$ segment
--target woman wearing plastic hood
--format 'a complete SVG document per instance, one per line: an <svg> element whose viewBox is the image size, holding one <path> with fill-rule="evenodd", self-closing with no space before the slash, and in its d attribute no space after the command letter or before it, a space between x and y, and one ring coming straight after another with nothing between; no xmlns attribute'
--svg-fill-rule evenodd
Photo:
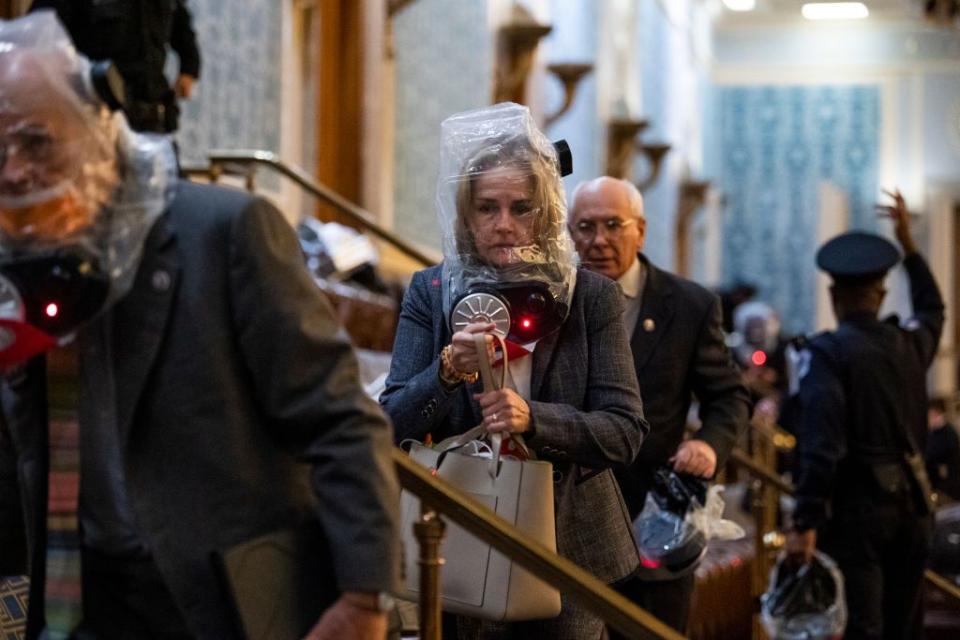
<svg viewBox="0 0 960 640"><path fill-rule="evenodd" d="M576 267L574 248L565 233L566 208L554 147L536 127L526 107L504 104L451 116L442 125L441 175L438 187L439 218L444 232L444 263L416 273L403 302L390 372L380 401L394 422L396 439L441 440L482 425L488 433L521 434L536 457L553 463L557 551L610 584L634 572L639 562L621 496L608 467L633 461L647 430L621 314L620 294L612 281ZM459 637L600 638L603 622L564 596L558 618L505 624L459 617ZM494 332L507 337L509 357L505 388L484 393L476 374L480 366L474 335L482 333L491 352ZM511 318L508 323L491 314L491 322L472 322L452 313L463 298L478 292L492 292L509 301Z"/></svg>

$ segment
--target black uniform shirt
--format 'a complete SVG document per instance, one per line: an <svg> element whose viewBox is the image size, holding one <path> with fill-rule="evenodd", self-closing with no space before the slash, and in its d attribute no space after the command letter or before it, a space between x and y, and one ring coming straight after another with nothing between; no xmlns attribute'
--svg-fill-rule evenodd
<svg viewBox="0 0 960 640"><path fill-rule="evenodd" d="M146 102L158 102L165 99L171 89L163 75L167 43L180 57L180 73L200 78L200 55L186 0L34 0L30 10L51 9L56 11L80 52L93 60L111 60L117 65L134 99Z"/></svg>
<svg viewBox="0 0 960 640"><path fill-rule="evenodd" d="M903 328L895 320L883 322L871 314L847 316L835 331L820 334L811 341L803 358L799 396L801 416L797 437L796 466L797 505L794 515L795 525L801 530L821 525L835 511L873 498L870 492L871 483L884 482L883 478L867 477L885 462L900 464L907 448L901 429L908 429L919 450L923 450L926 431L926 402L925 373L934 357L944 321L942 298L929 269L920 254L911 254L903 260L910 282L915 317Z"/></svg>

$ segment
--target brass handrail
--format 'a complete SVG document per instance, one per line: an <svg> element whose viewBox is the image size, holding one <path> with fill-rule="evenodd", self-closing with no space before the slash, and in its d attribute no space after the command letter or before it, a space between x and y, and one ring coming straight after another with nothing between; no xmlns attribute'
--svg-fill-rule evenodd
<svg viewBox="0 0 960 640"><path fill-rule="evenodd" d="M401 449L394 449L393 458L401 486L419 497L422 502L501 552L541 579L557 587L561 592L571 594L584 606L628 637L681 640L681 635L574 563L558 555L520 531L486 507L470 498L455 488L431 475L430 471L411 460Z"/></svg>
<svg viewBox="0 0 960 640"><path fill-rule="evenodd" d="M955 599L960 600L960 588L956 585L938 573L934 571L927 569L924 574L925 579L936 588Z"/></svg>
<svg viewBox="0 0 960 640"><path fill-rule="evenodd" d="M731 451L730 460L742 467L746 470L756 479L775 488L781 492L786 494L791 495L795 492L794 486L775 473L765 468L757 463L747 454L740 448L736 447Z"/></svg>
<svg viewBox="0 0 960 640"><path fill-rule="evenodd" d="M423 266L429 266L436 263L435 259L417 247L379 225L372 214L337 193L325 185L316 181L301 168L286 163L274 152L262 150L211 150L208 155L211 175L216 177L224 165L234 164L248 166L263 165L290 179L313 196L334 207L359 227L388 243Z"/></svg>
<svg viewBox="0 0 960 640"><path fill-rule="evenodd" d="M776 474L756 464L747 454L736 446L730 453L730 460L736 464L742 467L756 479L771 486L786 495L795 495L796 491L794 485L783 479ZM926 581L946 594L960 601L960 588L938 573L930 569L925 569L924 574Z"/></svg>

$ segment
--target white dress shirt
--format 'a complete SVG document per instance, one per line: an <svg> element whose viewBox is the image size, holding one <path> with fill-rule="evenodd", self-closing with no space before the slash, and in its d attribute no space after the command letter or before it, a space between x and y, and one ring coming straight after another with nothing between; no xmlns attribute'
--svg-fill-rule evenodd
<svg viewBox="0 0 960 640"><path fill-rule="evenodd" d="M617 281L624 296L624 310L623 319L628 336L632 335L639 317L642 301L642 296L646 278L646 268L638 257L628 269Z"/></svg>
<svg viewBox="0 0 960 640"><path fill-rule="evenodd" d="M532 373L533 352L538 341L533 342L522 345L530 354L518 359L513 359L508 362L508 369L506 379L506 386L512 389L526 401L530 400L531 377Z"/></svg>

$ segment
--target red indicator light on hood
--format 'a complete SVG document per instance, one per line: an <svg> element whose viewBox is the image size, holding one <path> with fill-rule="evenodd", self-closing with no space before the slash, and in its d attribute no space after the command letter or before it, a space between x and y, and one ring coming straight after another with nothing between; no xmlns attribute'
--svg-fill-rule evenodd
<svg viewBox="0 0 960 640"><path fill-rule="evenodd" d="M520 324L523 329L530 329L533 325L532 321L528 318L523 318L525 319L522 319Z"/></svg>
<svg viewBox="0 0 960 640"><path fill-rule="evenodd" d="M767 362L767 356L762 350L758 350L752 353L751 359L752 363L757 366L762 366Z"/></svg>
<svg viewBox="0 0 960 640"><path fill-rule="evenodd" d="M52 318L57 316L59 312L59 306L55 303L49 303L45 308L45 312L48 317Z"/></svg>

